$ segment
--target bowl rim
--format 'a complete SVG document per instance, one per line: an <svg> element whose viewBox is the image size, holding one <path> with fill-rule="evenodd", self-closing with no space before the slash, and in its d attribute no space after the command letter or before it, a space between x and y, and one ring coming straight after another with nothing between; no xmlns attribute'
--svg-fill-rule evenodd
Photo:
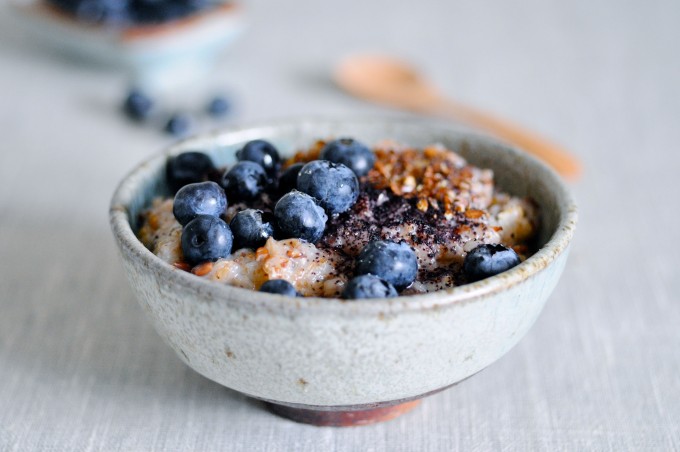
<svg viewBox="0 0 680 452"><path fill-rule="evenodd" d="M578 217L577 206L565 183L555 171L531 155L490 135L455 124L439 122L431 119L377 115L328 116L318 115L246 122L189 137L174 143L141 162L125 175L114 191L109 208L109 219L113 234L121 252L126 251L140 261L146 271L153 270L170 281L175 281L200 296L196 298L202 301L220 303L237 303L263 307L270 310L324 312L378 315L400 311L428 311L485 299L499 292L505 291L525 281L543 271L568 249L574 233ZM295 298L260 292L207 280L175 267L159 258L144 246L133 232L127 207L138 184L145 180L144 175L164 162L168 156L187 150L191 144L246 133L250 131L318 124L359 124L380 126L401 124L441 132L467 136L499 146L516 157L527 162L532 171L536 171L556 195L559 220L555 230L545 244L533 255L517 266L500 274L476 282L428 293L387 298L378 298L360 302L336 298L306 297Z"/></svg>

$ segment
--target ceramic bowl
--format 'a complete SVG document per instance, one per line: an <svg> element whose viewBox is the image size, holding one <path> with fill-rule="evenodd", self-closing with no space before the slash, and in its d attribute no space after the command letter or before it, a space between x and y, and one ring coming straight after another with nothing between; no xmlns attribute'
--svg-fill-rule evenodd
<svg viewBox="0 0 680 452"><path fill-rule="evenodd" d="M198 79L210 70L221 51L239 36L245 27L242 9L237 3L222 3L208 10L183 18L165 23L118 27L83 23L40 0L12 0L9 4L13 22L24 29L34 38L58 52L86 61L126 70L133 75L136 84L144 86L166 88Z"/></svg>
<svg viewBox="0 0 680 452"><path fill-rule="evenodd" d="M272 410L299 421L327 425L352 425L388 419L412 407L416 399L448 387L480 371L510 350L529 330L556 285L566 263L577 215L575 203L557 174L531 156L488 137L456 127L405 119L299 119L235 128L182 141L137 167L119 184L110 206L111 226L133 291L159 334L187 365L206 377L236 391L272 403ZM201 150L210 154L218 166L233 163L235 150L256 137L272 141L285 156L309 146L318 138L351 136L371 144L387 138L418 147L438 142L466 157L473 164L494 169L497 185L513 194L532 197L540 206L542 225L538 252L510 271L478 282L430 294L356 302L318 298L291 298L247 290L207 281L167 264L147 250L135 236L138 214L156 197L165 193L164 169L167 156L190 150Z"/></svg>

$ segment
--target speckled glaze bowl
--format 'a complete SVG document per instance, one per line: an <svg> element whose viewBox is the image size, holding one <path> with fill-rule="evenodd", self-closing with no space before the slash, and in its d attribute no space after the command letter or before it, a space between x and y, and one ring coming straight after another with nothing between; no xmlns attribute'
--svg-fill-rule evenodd
<svg viewBox="0 0 680 452"><path fill-rule="evenodd" d="M419 398L454 385L491 364L513 347L531 327L557 283L565 265L577 217L575 204L560 178L553 171L529 155L491 139L453 126L407 119L297 119L236 128L188 139L138 166L124 178L114 194L110 209L110 222L131 286L156 330L186 364L204 376L234 390L270 403L273 411L296 420L321 425L355 425L389 419L413 407ZM247 290L207 281L167 264L147 250L135 236L138 214L157 196L166 193L164 169L167 156L190 150L201 150L210 154L218 166L232 164L235 151L247 141L258 138L271 140L285 155L309 146L318 138L352 136L370 144L389 138L415 147L439 142L463 155L473 164L494 169L497 185L513 194L533 197L543 212L538 252L515 268L485 280L443 291L423 295L349 302L337 299L291 298Z"/></svg>

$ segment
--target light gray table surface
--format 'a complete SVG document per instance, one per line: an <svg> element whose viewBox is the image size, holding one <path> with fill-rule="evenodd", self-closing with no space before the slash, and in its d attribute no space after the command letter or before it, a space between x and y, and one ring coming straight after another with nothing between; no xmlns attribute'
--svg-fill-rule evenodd
<svg viewBox="0 0 680 452"><path fill-rule="evenodd" d="M232 122L305 114L349 114L390 112L343 95L328 82L329 69L340 56L365 49L400 55L416 63L449 95L516 120L561 142L583 160L587 172L573 187L582 216L567 270L537 323L519 345L487 370L458 386L426 399L418 409L389 423L350 429L320 428L296 424L269 414L261 405L203 378L182 364L145 319L128 286L107 223L108 201L118 180L136 163L161 149L169 140L150 128L130 126L116 110L127 84L121 75L71 64L28 43L24 36L2 28L0 38L0 450L227 450L231 451L426 450L680 450L680 264L677 235L680 231L680 5L679 1L513 1L334 2L249 0L250 28L212 75L208 86L228 88L237 103Z"/></svg>

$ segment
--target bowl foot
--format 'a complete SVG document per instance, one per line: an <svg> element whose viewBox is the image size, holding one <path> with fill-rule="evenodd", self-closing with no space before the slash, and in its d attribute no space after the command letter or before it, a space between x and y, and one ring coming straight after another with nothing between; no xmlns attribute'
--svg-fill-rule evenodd
<svg viewBox="0 0 680 452"><path fill-rule="evenodd" d="M296 408L267 402L266 404L269 410L275 414L292 420L296 422L320 426L332 426L341 427L367 425L375 423L387 421L395 418L410 411L420 403L420 400L412 400L412 401L390 406L361 410L353 410L337 411Z"/></svg>

